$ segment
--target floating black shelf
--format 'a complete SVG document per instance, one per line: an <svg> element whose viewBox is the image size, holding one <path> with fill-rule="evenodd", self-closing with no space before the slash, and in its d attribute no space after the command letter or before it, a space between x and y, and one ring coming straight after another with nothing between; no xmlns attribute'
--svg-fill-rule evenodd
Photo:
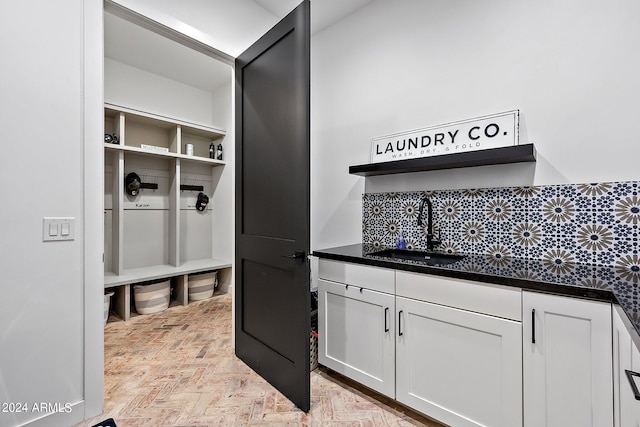
<svg viewBox="0 0 640 427"><path fill-rule="evenodd" d="M372 176L423 171L459 168L467 167L536 161L536 151L533 144L520 145L461 153L450 154L430 157L361 165L349 166L349 173L362 176Z"/></svg>

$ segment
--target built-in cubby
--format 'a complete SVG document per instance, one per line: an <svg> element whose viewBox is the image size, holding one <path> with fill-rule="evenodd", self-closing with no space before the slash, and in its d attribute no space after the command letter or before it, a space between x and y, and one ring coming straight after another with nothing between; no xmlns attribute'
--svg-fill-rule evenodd
<svg viewBox="0 0 640 427"><path fill-rule="evenodd" d="M233 277L232 264L234 253L234 139L233 110L234 58L177 33L112 2L106 2L104 17L104 270L104 292L114 292L110 305L117 316L126 320L134 313L133 284L171 279L171 306L188 304L189 274L218 270L221 293L231 289ZM126 193L125 180L129 173L137 174L142 185L135 195ZM196 209L199 193L207 196L208 202L204 209ZM215 150L222 144L224 157L219 160Z"/></svg>
<svg viewBox="0 0 640 427"><path fill-rule="evenodd" d="M208 157L210 145L221 144L226 134L225 130L186 122L113 105L105 105L105 133L112 136L110 143L105 136L104 193L105 288L114 288L113 308L122 319L127 320L131 313L131 284L163 278L172 278L174 298L178 304L188 304L188 275L191 273L230 268L232 252L223 248L232 246L232 242L216 242L216 221L228 219L230 206L222 206L220 218L216 217L216 195L226 162ZM134 172L141 180L140 191L130 195L125 188L126 176ZM196 203L201 192L209 202L203 207ZM193 145L193 154L186 154L186 144Z"/></svg>

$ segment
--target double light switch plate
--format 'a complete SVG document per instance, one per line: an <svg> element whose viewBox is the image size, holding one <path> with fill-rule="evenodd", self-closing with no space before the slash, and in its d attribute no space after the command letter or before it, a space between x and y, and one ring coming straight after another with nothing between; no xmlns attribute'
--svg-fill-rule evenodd
<svg viewBox="0 0 640 427"><path fill-rule="evenodd" d="M43 241L66 241L75 239L75 217L43 217Z"/></svg>

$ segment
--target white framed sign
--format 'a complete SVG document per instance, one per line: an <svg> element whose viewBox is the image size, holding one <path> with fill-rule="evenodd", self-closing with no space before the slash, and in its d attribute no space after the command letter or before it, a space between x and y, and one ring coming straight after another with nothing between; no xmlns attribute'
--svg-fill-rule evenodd
<svg viewBox="0 0 640 427"><path fill-rule="evenodd" d="M374 138L371 145L371 163L376 163L427 157L519 145L519 109L470 119Z"/></svg>

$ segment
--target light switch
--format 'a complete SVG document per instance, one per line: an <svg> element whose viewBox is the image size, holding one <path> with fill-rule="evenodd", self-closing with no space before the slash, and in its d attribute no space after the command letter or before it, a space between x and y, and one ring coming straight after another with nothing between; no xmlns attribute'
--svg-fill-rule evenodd
<svg viewBox="0 0 640 427"><path fill-rule="evenodd" d="M45 217L43 220L43 241L60 241L75 240L75 217Z"/></svg>

